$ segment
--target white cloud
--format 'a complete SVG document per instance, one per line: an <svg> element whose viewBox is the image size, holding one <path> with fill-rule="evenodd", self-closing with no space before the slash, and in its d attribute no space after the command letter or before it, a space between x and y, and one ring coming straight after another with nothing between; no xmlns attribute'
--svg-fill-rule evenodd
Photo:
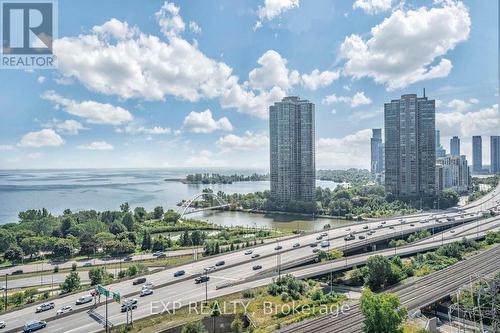
<svg viewBox="0 0 500 333"><path fill-rule="evenodd" d="M41 84L43 84L46 80L45 76L40 76L37 78L37 82Z"/></svg>
<svg viewBox="0 0 500 333"><path fill-rule="evenodd" d="M211 133L217 130L228 131L232 131L233 127L231 123L227 117L223 117L218 120L215 120L212 115L211 111L208 109L202 112L196 112L192 111L186 116L183 123L183 127L188 131L194 133Z"/></svg>
<svg viewBox="0 0 500 333"><path fill-rule="evenodd" d="M466 101L458 99L454 99L450 101L447 105L447 107L452 109L458 112L466 112L473 106L471 105L479 103L478 99L472 98L468 101Z"/></svg>
<svg viewBox="0 0 500 333"><path fill-rule="evenodd" d="M169 128L165 128L160 126L156 126L149 128L141 125L135 124L129 124L122 130L123 129L118 129L115 131L120 132L124 132L128 134L137 135L154 135L171 134L173 129Z"/></svg>
<svg viewBox="0 0 500 333"><path fill-rule="evenodd" d="M207 167L226 167L230 164L225 160L218 159L211 151L207 150L202 150L198 152L193 152L192 156L185 161L183 165L187 167L198 167L202 166Z"/></svg>
<svg viewBox="0 0 500 333"><path fill-rule="evenodd" d="M269 146L269 139L267 135L263 134L256 134L249 131L246 131L243 136L239 136L232 134L227 135L218 139L216 143L221 148L226 151L235 150L245 151L250 150L255 150L264 148Z"/></svg>
<svg viewBox="0 0 500 333"><path fill-rule="evenodd" d="M323 103L329 105L335 103L345 103L351 106L351 108L354 108L360 105L368 105L372 103L372 101L369 97L365 96L364 92L363 91L361 92L356 92L352 97L350 96L336 96L336 94L334 94L327 96L323 99Z"/></svg>
<svg viewBox="0 0 500 333"><path fill-rule="evenodd" d="M52 129L43 129L36 132L30 132L24 135L19 142L17 146L26 147L41 147L50 146L55 147L60 146L64 144L64 140Z"/></svg>
<svg viewBox="0 0 500 333"><path fill-rule="evenodd" d="M498 108L498 103L490 107L481 109L478 111L465 112L459 111L439 113L436 114L436 128L438 128L443 136L450 136L457 135L463 137L470 137L473 135L496 135L500 126Z"/></svg>
<svg viewBox="0 0 500 333"><path fill-rule="evenodd" d="M195 22L194 21L190 21L189 23L189 27L192 32L198 34L202 32L202 30L200 26Z"/></svg>
<svg viewBox="0 0 500 333"><path fill-rule="evenodd" d="M180 8L173 3L165 1L163 5L158 12L154 13L157 19L161 29L162 33L168 38L177 36L179 33L183 32L185 28L185 24L182 18L179 14Z"/></svg>
<svg viewBox="0 0 500 333"><path fill-rule="evenodd" d="M331 168L347 168L351 167L364 168L368 168L369 164L370 149L370 145L371 129L364 129L352 134L339 138L320 138L316 143L316 162L318 167Z"/></svg>
<svg viewBox="0 0 500 333"><path fill-rule="evenodd" d="M123 108L106 103L101 103L90 100L79 102L63 97L52 91L47 91L42 94L42 98L50 101L56 104L56 107L62 107L67 113L86 119L88 123L118 125L132 120L133 118L132 114Z"/></svg>
<svg viewBox="0 0 500 333"><path fill-rule="evenodd" d="M393 0L356 0L353 4L353 9L359 8L363 10L365 13L370 14L377 14L388 10L391 9Z"/></svg>
<svg viewBox="0 0 500 333"><path fill-rule="evenodd" d="M339 78L340 75L338 71L325 71L321 72L317 69L315 69L309 74L302 74L301 79L302 77L302 84L308 89L313 90L330 85L332 82Z"/></svg>
<svg viewBox="0 0 500 333"><path fill-rule="evenodd" d="M76 146L78 149L87 150L112 150L114 149L113 145L110 144L104 141L94 141L89 144Z"/></svg>
<svg viewBox="0 0 500 333"><path fill-rule="evenodd" d="M416 10L407 10L399 9L394 12L380 24L372 28L370 38L365 41L358 35L354 34L346 37L341 46L341 57L345 59L344 74L355 78L370 77L378 83L385 84L388 90L403 88L413 83L429 79L445 77L449 74L452 68L451 61L442 57L460 43L468 39L470 31L471 22L468 10L462 2L453 0L435 2L439 7L428 8L422 7Z"/></svg>
<svg viewBox="0 0 500 333"><path fill-rule="evenodd" d="M79 131L87 129L81 123L77 121L72 119L63 121L56 119L51 119L53 120L45 124L43 124L43 127L49 128L53 128L58 132L62 134L66 134L75 135L79 134Z"/></svg>
<svg viewBox="0 0 500 333"><path fill-rule="evenodd" d="M0 151L5 151L12 150L15 148L13 147L15 146L11 145L0 144Z"/></svg>
<svg viewBox="0 0 500 333"><path fill-rule="evenodd" d="M259 6L258 11L258 15L259 19L254 26L254 30L255 30L261 27L264 21L270 21L274 18L289 10L294 8L299 7L299 0L264 0L264 6Z"/></svg>
<svg viewBox="0 0 500 333"><path fill-rule="evenodd" d="M291 71L286 67L287 60L282 57L279 53L273 50L268 50L258 59L257 63L262 66L249 71L249 85L253 88L263 90L277 86L284 90L288 89L299 82L299 73L296 71Z"/></svg>

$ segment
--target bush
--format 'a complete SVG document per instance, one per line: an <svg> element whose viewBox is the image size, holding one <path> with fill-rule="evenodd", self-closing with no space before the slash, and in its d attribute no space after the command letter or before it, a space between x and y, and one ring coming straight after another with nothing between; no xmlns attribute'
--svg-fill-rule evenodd
<svg viewBox="0 0 500 333"><path fill-rule="evenodd" d="M247 289L245 290L244 290L242 294L244 298L251 298L255 297L255 294L253 290L251 289Z"/></svg>
<svg viewBox="0 0 500 333"><path fill-rule="evenodd" d="M72 263L71 269L72 271L76 271L77 267L77 264L76 263Z"/></svg>
<svg viewBox="0 0 500 333"><path fill-rule="evenodd" d="M59 266L55 266L53 269L54 274L55 273L58 273L59 271Z"/></svg>

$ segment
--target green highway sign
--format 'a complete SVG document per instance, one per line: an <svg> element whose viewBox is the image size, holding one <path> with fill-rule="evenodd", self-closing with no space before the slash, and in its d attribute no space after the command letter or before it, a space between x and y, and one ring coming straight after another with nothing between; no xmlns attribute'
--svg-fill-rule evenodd
<svg viewBox="0 0 500 333"><path fill-rule="evenodd" d="M102 295L106 295L104 296L108 297L110 296L110 291L99 285L96 288L97 292Z"/></svg>
<svg viewBox="0 0 500 333"><path fill-rule="evenodd" d="M118 303L120 303L121 299L120 293L116 292L111 293L113 294L113 300Z"/></svg>

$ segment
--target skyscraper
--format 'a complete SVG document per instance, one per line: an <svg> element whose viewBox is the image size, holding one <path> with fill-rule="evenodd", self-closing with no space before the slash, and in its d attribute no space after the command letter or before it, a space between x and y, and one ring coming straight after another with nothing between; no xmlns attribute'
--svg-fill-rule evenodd
<svg viewBox="0 0 500 333"><path fill-rule="evenodd" d="M383 145L382 140L382 129L372 129L371 148L371 174L377 174L381 173L384 169Z"/></svg>
<svg viewBox="0 0 500 333"><path fill-rule="evenodd" d="M472 139L472 145L473 165L473 172L479 173L482 172L482 137L480 136L473 136Z"/></svg>
<svg viewBox="0 0 500 333"><path fill-rule="evenodd" d="M435 132L436 151L436 157L443 157L446 155L446 151L441 144L440 139L440 132L441 131L437 130Z"/></svg>
<svg viewBox="0 0 500 333"><path fill-rule="evenodd" d="M490 172L493 174L500 173L500 136L491 136L490 139L490 156L491 160L490 167Z"/></svg>
<svg viewBox="0 0 500 333"><path fill-rule="evenodd" d="M459 140L458 136L453 136L450 140L450 154L453 156L460 156L460 138Z"/></svg>
<svg viewBox="0 0 500 333"><path fill-rule="evenodd" d="M392 100L384 105L385 139L385 188L387 193L391 193L399 198L418 198L434 196L436 192L436 152L435 142L436 138L435 127L435 100L428 100L425 96L419 97L415 94L402 95L400 99Z"/></svg>
<svg viewBox="0 0 500 333"><path fill-rule="evenodd" d="M290 204L298 202L312 204L314 203L315 183L315 107L313 103L295 96L282 98L283 100L269 107L270 117L270 163L271 199L281 208L288 208Z"/></svg>

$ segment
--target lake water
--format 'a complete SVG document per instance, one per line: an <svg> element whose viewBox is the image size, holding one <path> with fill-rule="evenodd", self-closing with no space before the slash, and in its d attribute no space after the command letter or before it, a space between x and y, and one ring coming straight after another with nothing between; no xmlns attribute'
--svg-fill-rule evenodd
<svg viewBox="0 0 500 333"><path fill-rule="evenodd" d="M221 191L228 193L246 193L269 190L269 181L249 182L236 182L232 184L197 185L163 180L173 178L182 178L189 173L206 172L206 170L184 169L89 169L85 170L0 170L0 224L17 221L17 215L22 210L47 208L52 214L60 214L67 208L76 211L90 209L101 210L118 210L121 203L128 202L131 207L142 206L151 211L156 206L162 206L166 209L178 210L177 203L184 199L188 199L200 192L205 188L211 188L214 192ZM299 228L305 230L318 229L328 223L332 225L345 224L344 221L325 219L311 219L290 215L266 215L235 212L226 212L204 211L190 216L223 225L263 226L277 228ZM267 172L262 170L216 170L221 174L246 174ZM337 183L317 180L317 186L335 188Z"/></svg>

